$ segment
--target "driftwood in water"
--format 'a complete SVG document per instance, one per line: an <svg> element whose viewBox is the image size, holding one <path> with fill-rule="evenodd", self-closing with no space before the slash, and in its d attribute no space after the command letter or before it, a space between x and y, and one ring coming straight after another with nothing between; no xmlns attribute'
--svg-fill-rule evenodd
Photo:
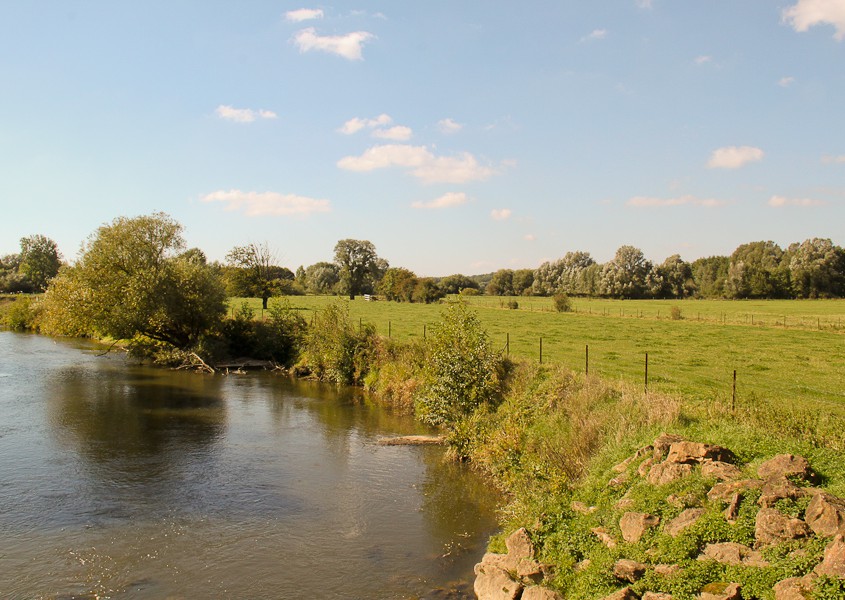
<svg viewBox="0 0 845 600"><path fill-rule="evenodd" d="M399 436L379 439L377 443L380 445L392 446L401 445L441 445L445 443L445 436L423 435L410 435L408 436Z"/></svg>

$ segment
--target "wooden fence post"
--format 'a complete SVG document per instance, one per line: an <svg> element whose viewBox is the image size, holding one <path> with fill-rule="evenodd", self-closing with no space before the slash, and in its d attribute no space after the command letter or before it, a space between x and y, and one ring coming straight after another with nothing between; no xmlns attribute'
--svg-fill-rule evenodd
<svg viewBox="0 0 845 600"><path fill-rule="evenodd" d="M585 345L585 376L589 376L589 345Z"/></svg>
<svg viewBox="0 0 845 600"><path fill-rule="evenodd" d="M542 364L543 360L543 341L542 337L540 337L539 346L539 363Z"/></svg>
<svg viewBox="0 0 845 600"><path fill-rule="evenodd" d="M736 382L737 374L736 370L733 370L732 390L731 411L733 412L735 411L736 397Z"/></svg>
<svg viewBox="0 0 845 600"><path fill-rule="evenodd" d="M646 351L645 356L645 365L644 386L644 391L647 395L648 391L648 354Z"/></svg>

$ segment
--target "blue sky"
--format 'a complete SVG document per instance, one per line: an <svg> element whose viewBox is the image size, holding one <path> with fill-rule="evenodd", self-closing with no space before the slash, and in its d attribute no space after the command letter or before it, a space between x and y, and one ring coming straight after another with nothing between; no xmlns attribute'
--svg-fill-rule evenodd
<svg viewBox="0 0 845 600"><path fill-rule="evenodd" d="M772 239L783 246L814 236L845 243L845 0L671 2L667 0L542 1L519 3L500 1L346 2L330 5L253 0L245 3L191 0L134 2L36 0L3 3L0 21L0 254L18 251L18 238L38 232L55 239L69 260L92 230L116 217L165 211L184 225L187 242L219 260L235 245L266 241L289 268L331 259L335 242L344 238L369 239L390 263L429 276L535 266L573 250L585 250L604 262L623 244L637 245L655 262L677 252L686 259L732 252L740 243Z"/></svg>

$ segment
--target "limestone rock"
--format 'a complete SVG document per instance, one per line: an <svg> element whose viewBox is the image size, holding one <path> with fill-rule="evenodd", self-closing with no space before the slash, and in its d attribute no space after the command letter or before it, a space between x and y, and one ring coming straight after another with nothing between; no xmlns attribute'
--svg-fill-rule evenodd
<svg viewBox="0 0 845 600"><path fill-rule="evenodd" d="M609 595L605 596L602 600L638 600L638 597L634 591L629 587L625 587Z"/></svg>
<svg viewBox="0 0 845 600"><path fill-rule="evenodd" d="M838 534L828 545L825 549L823 561L815 568L815 572L819 575L826 575L839 578L845 578L845 536Z"/></svg>
<svg viewBox="0 0 845 600"><path fill-rule="evenodd" d="M728 505L723 514L727 522L731 524L735 523L739 515L739 510L742 496L739 492L735 492L728 503Z"/></svg>
<svg viewBox="0 0 845 600"><path fill-rule="evenodd" d="M758 476L763 479L775 477L797 477L812 483L816 483L818 478L811 468L807 460L803 457L790 454L780 454L760 464L758 468Z"/></svg>
<svg viewBox="0 0 845 600"><path fill-rule="evenodd" d="M655 462L660 462L665 458L669 451L671 444L678 442L683 441L683 437L673 434L662 433L655 440L652 445L653 447L653 458Z"/></svg>
<svg viewBox="0 0 845 600"><path fill-rule="evenodd" d="M667 593L651 592L645 592L641 599L642 600L672 600L672 595Z"/></svg>
<svg viewBox="0 0 845 600"><path fill-rule="evenodd" d="M684 463L689 464L700 463L706 460L726 462L733 462L735 458L732 452L725 448L715 445L696 442L684 441L671 443L669 453L665 461L672 463Z"/></svg>
<svg viewBox="0 0 845 600"><path fill-rule="evenodd" d="M621 559L614 564L613 574L617 579L633 583L640 579L645 574L647 567L645 564L635 561L627 559Z"/></svg>
<svg viewBox="0 0 845 600"><path fill-rule="evenodd" d="M538 586L533 586L525 589L522 595L522 600L564 600L563 596L553 590Z"/></svg>
<svg viewBox="0 0 845 600"><path fill-rule="evenodd" d="M475 566L475 574L477 575L481 566L484 565L494 566L506 570L508 569L508 555L504 554L490 553L486 553L483 557L481 562Z"/></svg>
<svg viewBox="0 0 845 600"><path fill-rule="evenodd" d="M640 477L645 477L648 473L653 465L654 465L656 461L653 457L649 457L642 461L638 467L637 472Z"/></svg>
<svg viewBox="0 0 845 600"><path fill-rule="evenodd" d="M521 559L517 565L516 572L517 577L525 583L536 584L540 584L545 578L549 567L531 559Z"/></svg>
<svg viewBox="0 0 845 600"><path fill-rule="evenodd" d="M509 555L519 558L528 558L533 559L535 550L528 531L524 527L515 531L507 538L505 542Z"/></svg>
<svg viewBox="0 0 845 600"><path fill-rule="evenodd" d="M806 600L811 597L814 579L817 577L811 573L802 577L796 577L785 579L774 585L773 589L775 600Z"/></svg>
<svg viewBox="0 0 845 600"><path fill-rule="evenodd" d="M639 541L646 530L646 529L657 526L660 521L659 517L644 513L632 512L626 512L620 520L620 527L623 539L627 542L632 543Z"/></svg>
<svg viewBox="0 0 845 600"><path fill-rule="evenodd" d="M693 470L693 466L689 464L666 462L654 464L650 469L647 476L647 481L653 485L663 485L675 481L691 474Z"/></svg>
<svg viewBox="0 0 845 600"><path fill-rule="evenodd" d="M757 515L755 526L755 538L758 546L763 546L794 539L804 538L810 535L810 529L805 522L799 519L789 517L776 509L766 508L761 508Z"/></svg>
<svg viewBox="0 0 845 600"><path fill-rule="evenodd" d="M623 485L629 481L630 475L626 472L624 472L611 479L608 483L609 486L614 488L619 487Z"/></svg>
<svg viewBox="0 0 845 600"><path fill-rule="evenodd" d="M571 503L571 507L574 512L584 515L588 515L593 513L597 511L599 507L593 506L589 506L582 502L578 501L574 501Z"/></svg>
<svg viewBox="0 0 845 600"><path fill-rule="evenodd" d="M706 496L712 502L719 500L726 503L729 503L735 493L744 491L750 489L755 489L763 486L763 481L755 479L747 479L743 480L722 482L713 486Z"/></svg>
<svg viewBox="0 0 845 600"><path fill-rule="evenodd" d="M671 577L675 575L681 571L680 565L674 564L659 564L654 566L654 572L659 575L666 577Z"/></svg>
<svg viewBox="0 0 845 600"><path fill-rule="evenodd" d="M688 527L694 524L705 512L705 510L700 508L690 508L683 511L674 519L667 524L665 528L665 532L672 537L675 537Z"/></svg>
<svg viewBox="0 0 845 600"><path fill-rule="evenodd" d="M498 567L482 563L479 568L474 584L474 592L479 600L515 600L520 597L523 590L523 586L511 578L506 571Z"/></svg>
<svg viewBox="0 0 845 600"><path fill-rule="evenodd" d="M605 529L601 527L591 528L591 531L603 544L609 548L616 548L617 542L609 532Z"/></svg>
<svg viewBox="0 0 845 600"><path fill-rule="evenodd" d="M703 477L717 479L722 481L733 480L738 480L742 475L741 470L736 466L727 462L712 460L705 460L702 464L701 471Z"/></svg>
<svg viewBox="0 0 845 600"><path fill-rule="evenodd" d="M632 463L643 456L652 453L653 449L653 446L649 445L638 449L633 455L632 455L613 467L612 470L617 473L621 473L627 470Z"/></svg>
<svg viewBox="0 0 845 600"><path fill-rule="evenodd" d="M814 495L805 512L805 521L818 536L832 537L839 533L845 534L845 500L819 490Z"/></svg>
<svg viewBox="0 0 845 600"><path fill-rule="evenodd" d="M614 505L616 509L624 510L629 509L634 507L636 503L632 498L623 497Z"/></svg>
<svg viewBox="0 0 845 600"><path fill-rule="evenodd" d="M772 508L779 500L786 499L795 500L805 495L804 490L796 485L792 482L784 477L772 477L765 481L762 487L760 498L758 500L758 504L763 507Z"/></svg>
<svg viewBox="0 0 845 600"><path fill-rule="evenodd" d="M702 590L698 597L701 600L741 600L741 586L737 583L713 583L705 586Z"/></svg>
<svg viewBox="0 0 845 600"><path fill-rule="evenodd" d="M764 560L761 554L744 545L733 542L725 542L719 543L707 544L702 555L698 557L700 561L710 559L722 564L733 565L740 565L758 567L763 567L768 566L768 562Z"/></svg>

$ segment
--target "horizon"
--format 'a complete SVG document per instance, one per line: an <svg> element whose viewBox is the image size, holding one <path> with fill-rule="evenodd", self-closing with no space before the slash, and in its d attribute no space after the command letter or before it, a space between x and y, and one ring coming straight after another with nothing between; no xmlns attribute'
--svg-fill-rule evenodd
<svg viewBox="0 0 845 600"><path fill-rule="evenodd" d="M7 31L0 41L0 70L7 85L0 106L7 117L0 130L3 176L0 180L0 255L19 252L19 238L38 233L54 239L68 262L91 232L117 217L166 212L183 225L186 242L219 262L232 247L265 240L289 269L331 260L337 240L368 239L389 263L431 277L536 267L576 250L589 252L597 262L608 262L619 246L634 245L656 264L676 253L686 260L729 254L741 244L770 239L784 248L814 236L845 244L845 147L841 101L845 94L845 8L815 0L787 0L786 5L717 3L702 6L640 0L604 5L549 1L517 9L508 3L399 5L368 0L347 8L261 0L245 8L221 2L148 3L137 7L95 2L73 7L55 1L7 6Z"/></svg>

